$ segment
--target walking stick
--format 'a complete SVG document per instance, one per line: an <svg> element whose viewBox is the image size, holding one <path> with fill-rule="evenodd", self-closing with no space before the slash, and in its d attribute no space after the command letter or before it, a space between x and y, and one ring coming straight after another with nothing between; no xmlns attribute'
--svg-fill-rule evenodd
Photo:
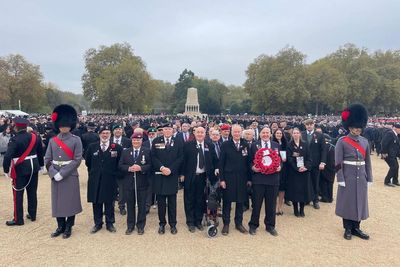
<svg viewBox="0 0 400 267"><path fill-rule="evenodd" d="M136 172L134 172L134 176L135 192L135 206L138 207L138 203L137 188L137 179Z"/></svg>

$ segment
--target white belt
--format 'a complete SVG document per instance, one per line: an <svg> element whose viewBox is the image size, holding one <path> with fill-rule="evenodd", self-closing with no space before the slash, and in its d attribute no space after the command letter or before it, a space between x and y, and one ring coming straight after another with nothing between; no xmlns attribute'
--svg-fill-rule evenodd
<svg viewBox="0 0 400 267"><path fill-rule="evenodd" d="M344 164L349 165L357 166L361 166L365 165L365 161L343 161Z"/></svg>
<svg viewBox="0 0 400 267"><path fill-rule="evenodd" d="M35 155L31 155L26 157L25 160L31 160L38 157L37 156L35 153ZM13 158L14 163L16 163L19 159L20 158Z"/></svg>
<svg viewBox="0 0 400 267"><path fill-rule="evenodd" d="M64 166L70 164L72 161L71 160L67 161L57 161L53 160L52 162L53 164L61 167L62 166Z"/></svg>

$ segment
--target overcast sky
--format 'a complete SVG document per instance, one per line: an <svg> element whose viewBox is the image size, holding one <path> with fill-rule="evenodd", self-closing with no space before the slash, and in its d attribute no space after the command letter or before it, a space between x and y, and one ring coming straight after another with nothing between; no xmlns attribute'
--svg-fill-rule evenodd
<svg viewBox="0 0 400 267"><path fill-rule="evenodd" d="M275 54L286 45L290 45L306 54L308 63L337 50L340 46L350 42L370 50L400 49L400 0L290 0L236 1L232 0L162 1L145 0L139 1L87 1L83 0L55 1L38 1L0 0L0 56L17 53L26 57L29 62L39 65L46 81L51 81L65 91L81 92L81 77L84 71L83 55L87 49L115 43L127 42L131 44L136 55L141 56L153 78L165 80L174 83L184 68L191 69L197 76L219 80L227 84L242 85L246 78L245 71L250 63L261 54Z"/></svg>

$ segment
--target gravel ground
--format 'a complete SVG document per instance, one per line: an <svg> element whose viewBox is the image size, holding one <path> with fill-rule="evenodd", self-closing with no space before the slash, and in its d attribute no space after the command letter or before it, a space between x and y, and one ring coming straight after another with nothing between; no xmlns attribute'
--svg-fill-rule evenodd
<svg viewBox="0 0 400 267"><path fill-rule="evenodd" d="M40 176L38 192L38 213L36 222L25 221L25 225L21 227L7 227L4 222L11 218L13 205L10 182L5 176L0 177L0 253L2 266L58 266L62 265L91 266L133 266L294 266L400 266L398 255L398 247L400 243L400 228L398 224L400 217L400 187L395 188L383 187L383 179L388 169L385 162L373 156L374 183L369 192L370 218L361 224L363 230L370 234L371 238L368 242L355 237L350 241L344 240L341 219L334 214L335 204L321 203L321 210L315 210L309 206L305 208L306 218L297 218L293 215L291 207L284 206L284 216L277 216L277 225L278 237L273 237L266 232L264 227L260 227L256 236L244 235L231 228L229 236L218 236L212 239L207 238L204 232L189 233L185 224L181 190L178 196L178 232L176 236L171 235L168 228L164 237L157 234L158 225L157 210L153 208L147 218L147 224L144 236L138 236L135 231L130 237L125 235L126 217L116 213L116 223L117 233L111 234L104 229L94 235L89 233L93 223L91 205L86 202L87 173L83 163L80 168L81 178L81 193L84 211L77 216L72 238L65 240L61 238L50 239L50 234L56 227L56 221L51 217L50 184L49 176ZM247 226L251 211L246 211L243 224Z"/></svg>

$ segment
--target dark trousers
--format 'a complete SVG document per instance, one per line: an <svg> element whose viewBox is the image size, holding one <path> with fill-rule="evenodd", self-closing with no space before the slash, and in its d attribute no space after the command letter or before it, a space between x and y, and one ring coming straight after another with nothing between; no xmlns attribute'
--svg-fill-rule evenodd
<svg viewBox="0 0 400 267"><path fill-rule="evenodd" d="M399 165L397 159L398 158L387 157L385 160L386 162L389 166L389 170L385 178L384 183L390 183L392 178L393 178L393 183L398 183L398 179Z"/></svg>
<svg viewBox="0 0 400 267"><path fill-rule="evenodd" d="M13 189L14 211L14 221L17 223L22 224L24 223L23 210L23 197L25 189L27 193L28 207L28 212L32 219L36 219L37 207L37 198L38 176L37 171L35 174L34 172L30 181L30 175L26 176L18 176L13 182L13 187L18 190ZM24 190L20 190L26 187Z"/></svg>
<svg viewBox="0 0 400 267"><path fill-rule="evenodd" d="M159 224L161 226L165 226L167 222L165 216L166 216L167 204L167 200L168 202L168 222L171 227L175 227L177 222L176 215L177 197L176 193L172 195L157 195L158 208Z"/></svg>
<svg viewBox="0 0 400 267"><path fill-rule="evenodd" d="M148 178L149 185L146 192L146 211L149 211L151 206L154 204L155 204L155 194L153 194L153 179L150 175Z"/></svg>
<svg viewBox="0 0 400 267"><path fill-rule="evenodd" d="M333 201L333 181L329 181L321 176L320 183L320 192L322 200L330 202Z"/></svg>
<svg viewBox="0 0 400 267"><path fill-rule="evenodd" d="M259 226L260 213L263 201L265 201L265 215L264 222L267 229L271 229L275 228L276 216L276 205L277 197L279 189L279 185L271 185L253 184L252 189L253 187L253 196L254 204L251 216L251 219L249 223L250 228L258 228Z"/></svg>
<svg viewBox="0 0 400 267"><path fill-rule="evenodd" d="M68 228L72 228L73 224L74 226L75 218L75 214L74 216L66 217L58 217L56 218L58 226L59 229L65 230L68 226Z"/></svg>
<svg viewBox="0 0 400 267"><path fill-rule="evenodd" d="M129 191L126 204L127 204L127 227L129 228L133 228L137 225L137 228L144 229L146 222L146 203L147 189L145 188L146 189L137 190L137 194L138 196L137 198L138 212L136 217L136 198L134 189Z"/></svg>
<svg viewBox="0 0 400 267"><path fill-rule="evenodd" d="M319 191L320 193L319 184L319 179L320 175L319 166L315 167L312 167L310 173L310 175L312 183L313 191L313 201L314 203L318 203Z"/></svg>
<svg viewBox="0 0 400 267"><path fill-rule="evenodd" d="M205 210L206 204L205 193L206 177L205 173L200 175L195 175L190 181L186 181L186 185L184 187L184 204L186 219L186 224L189 226L201 225L201 224Z"/></svg>
<svg viewBox="0 0 400 267"><path fill-rule="evenodd" d="M117 179L117 183L119 195L118 200L118 206L120 210L123 209L125 209L125 203L126 205L125 201L122 196L123 190L123 184L122 179Z"/></svg>
<svg viewBox="0 0 400 267"><path fill-rule="evenodd" d="M93 203L93 208L94 222L96 226L100 226L100 228L103 224L103 213L105 216L105 221L107 226L112 224L115 223L114 208L113 200L109 202L105 203Z"/></svg>
<svg viewBox="0 0 400 267"><path fill-rule="evenodd" d="M351 230L355 229L359 229L360 227L360 221L356 221L345 219L343 219L343 227L346 229L351 229Z"/></svg>
<svg viewBox="0 0 400 267"><path fill-rule="evenodd" d="M223 214L222 212L223 224L225 225L229 225L230 223L231 203L233 203L225 198L224 197L223 204ZM240 203L236 202L235 213L235 219L234 217L235 225L238 225L236 226L242 225L243 217L243 203Z"/></svg>

